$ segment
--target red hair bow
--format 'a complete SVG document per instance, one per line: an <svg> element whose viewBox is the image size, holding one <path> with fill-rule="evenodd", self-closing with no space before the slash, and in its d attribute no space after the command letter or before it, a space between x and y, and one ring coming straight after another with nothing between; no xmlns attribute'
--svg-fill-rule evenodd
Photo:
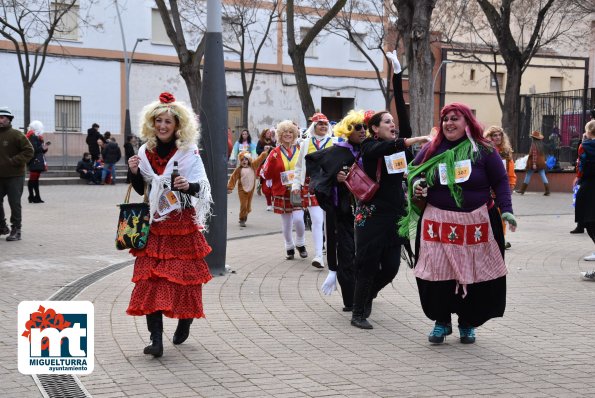
<svg viewBox="0 0 595 398"><path fill-rule="evenodd" d="M171 93L167 92L164 92L160 94L159 99L161 103L171 103L175 101L175 97Z"/></svg>

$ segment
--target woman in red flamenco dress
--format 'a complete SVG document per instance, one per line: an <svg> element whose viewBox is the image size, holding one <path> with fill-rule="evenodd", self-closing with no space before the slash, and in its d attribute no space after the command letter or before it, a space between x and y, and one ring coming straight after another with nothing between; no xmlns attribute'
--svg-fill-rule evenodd
<svg viewBox="0 0 595 398"><path fill-rule="evenodd" d="M126 314L137 316L145 315L152 343L144 348L144 354L160 357L163 353L163 316L178 319L178 324L172 340L173 344L182 344L188 337L191 324L194 318L203 318L202 286L212 278L204 258L212 251L202 234L210 211L211 198L210 187L196 143L199 137L198 126L195 115L185 104L178 102L170 93L162 93L158 100L144 107L141 118L140 137L146 142L139 150L138 155L131 157L128 162L132 184L137 193L143 194L147 187L150 205L151 223L147 245L143 250L130 250L136 258L132 280L135 284ZM179 175L174 181L170 181L175 161L178 165Z"/></svg>

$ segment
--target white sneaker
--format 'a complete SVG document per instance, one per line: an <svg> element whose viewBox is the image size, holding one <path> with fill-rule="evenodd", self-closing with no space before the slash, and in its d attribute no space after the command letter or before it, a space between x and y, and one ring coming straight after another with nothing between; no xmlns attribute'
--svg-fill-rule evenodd
<svg viewBox="0 0 595 398"><path fill-rule="evenodd" d="M266 211L270 212L270 211L274 210L273 209L271 205L270 205L266 207Z"/></svg>
<svg viewBox="0 0 595 398"><path fill-rule="evenodd" d="M324 262L322 258L317 256L312 260L312 263L311 263L313 267L320 269L324 268Z"/></svg>
<svg viewBox="0 0 595 398"><path fill-rule="evenodd" d="M584 280L595 281L595 270L591 270L593 271L585 272L581 272L582 277Z"/></svg>
<svg viewBox="0 0 595 398"><path fill-rule="evenodd" d="M595 261L595 253L592 253L591 255L584 257L584 260L589 261Z"/></svg>

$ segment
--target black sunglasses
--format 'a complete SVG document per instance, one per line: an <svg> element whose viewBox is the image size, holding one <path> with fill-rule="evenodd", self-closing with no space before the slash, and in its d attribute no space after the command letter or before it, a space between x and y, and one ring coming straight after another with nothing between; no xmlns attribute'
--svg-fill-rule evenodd
<svg viewBox="0 0 595 398"><path fill-rule="evenodd" d="M358 131L364 129L364 130L366 129L366 125L364 124L358 124L360 123L353 125L349 125L349 129L350 131L353 130Z"/></svg>

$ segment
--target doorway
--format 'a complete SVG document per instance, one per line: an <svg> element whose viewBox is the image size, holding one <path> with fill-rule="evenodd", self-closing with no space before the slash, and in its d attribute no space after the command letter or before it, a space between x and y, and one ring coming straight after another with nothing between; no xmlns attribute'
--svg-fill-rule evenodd
<svg viewBox="0 0 595 398"><path fill-rule="evenodd" d="M228 126L232 131L233 141L237 140L239 135L239 131L243 128L242 123L242 97L228 97Z"/></svg>
<svg viewBox="0 0 595 398"><path fill-rule="evenodd" d="M348 111L353 109L354 105L354 99L352 98L321 97L321 112L326 115L329 121L333 121L338 122L346 115Z"/></svg>

